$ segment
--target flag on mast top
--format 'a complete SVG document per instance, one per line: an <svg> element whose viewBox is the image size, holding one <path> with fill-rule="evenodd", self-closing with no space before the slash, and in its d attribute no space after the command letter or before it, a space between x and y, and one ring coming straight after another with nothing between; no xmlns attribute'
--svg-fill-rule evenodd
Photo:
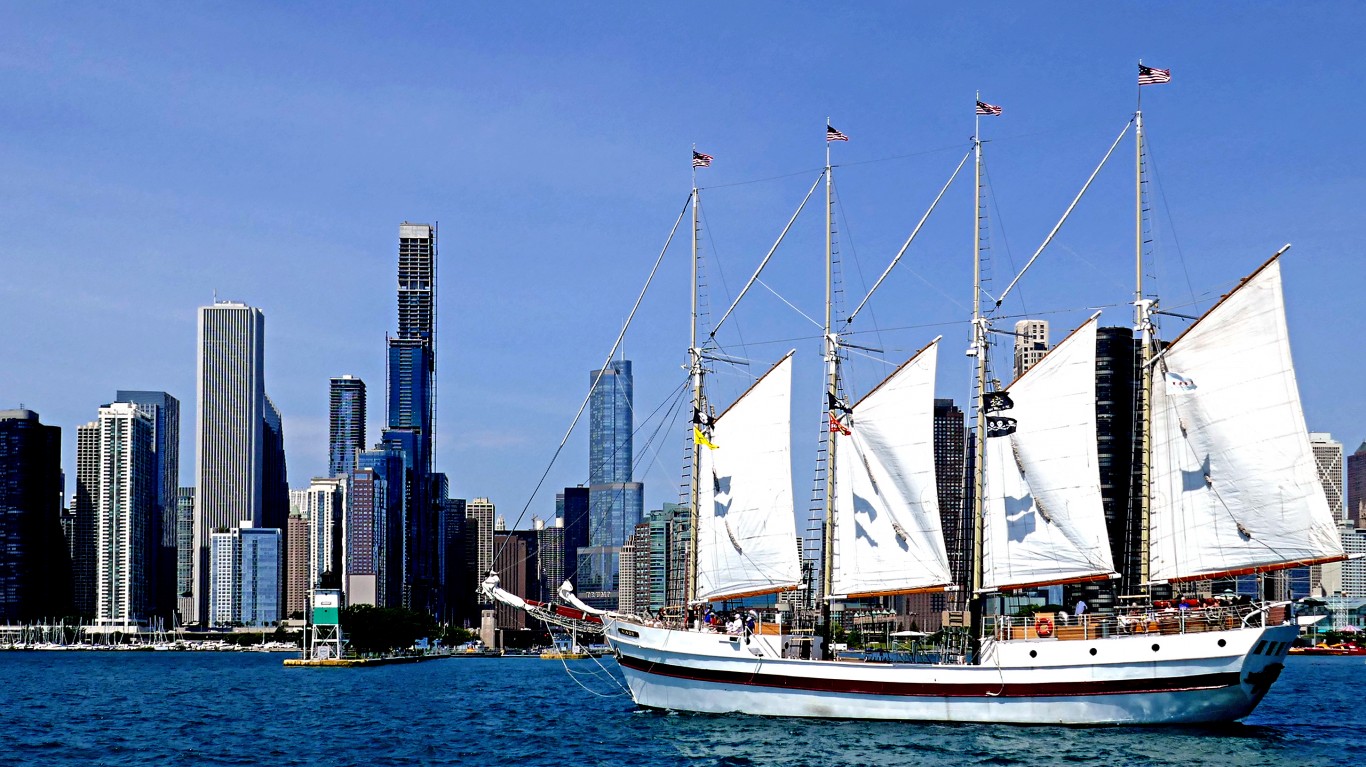
<svg viewBox="0 0 1366 767"><path fill-rule="evenodd" d="M1001 106L994 105L978 100L976 103L976 114L981 115L1000 116L1004 112Z"/></svg>
<svg viewBox="0 0 1366 767"><path fill-rule="evenodd" d="M696 168L701 167L709 167L713 160L713 156L693 150L692 157L692 167Z"/></svg>
<svg viewBox="0 0 1366 767"><path fill-rule="evenodd" d="M849 141L849 138L844 134L832 126L827 125L827 142L840 141Z"/></svg>
<svg viewBox="0 0 1366 767"><path fill-rule="evenodd" d="M1140 86L1145 85L1168 83L1171 79L1171 74L1170 69L1159 69L1146 66L1140 63L1138 66L1138 83Z"/></svg>

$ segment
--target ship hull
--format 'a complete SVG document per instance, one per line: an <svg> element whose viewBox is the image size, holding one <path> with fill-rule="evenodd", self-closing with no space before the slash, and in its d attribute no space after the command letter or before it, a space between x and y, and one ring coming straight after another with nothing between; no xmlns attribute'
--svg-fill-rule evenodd
<svg viewBox="0 0 1366 767"><path fill-rule="evenodd" d="M636 703L649 708L715 713L741 713L769 716L1050 725L1141 725L1235 721L1251 713L1280 672L1288 646L1296 636L1295 626L1254 627L1194 634L1113 637L1089 641L1027 640L985 641L981 665L846 662L782 658L782 637L761 635L745 638L611 621L607 634Z"/></svg>

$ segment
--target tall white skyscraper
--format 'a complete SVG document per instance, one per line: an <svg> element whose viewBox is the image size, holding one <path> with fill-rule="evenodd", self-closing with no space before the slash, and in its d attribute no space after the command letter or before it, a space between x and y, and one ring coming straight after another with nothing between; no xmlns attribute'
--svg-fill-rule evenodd
<svg viewBox="0 0 1366 767"><path fill-rule="evenodd" d="M100 408L98 416L99 478L95 501L95 616L97 626L130 628L146 617L151 606L149 588L154 559L153 516L158 513L156 503L158 478L153 447L153 422L132 403L116 403Z"/></svg>
<svg viewBox="0 0 1366 767"><path fill-rule="evenodd" d="M212 577L213 589L210 599L211 624L223 626L234 624L250 627L274 625L284 617L281 613L282 580L283 576L282 535L278 529L250 528L246 522L230 530L211 532L211 561L214 572Z"/></svg>
<svg viewBox="0 0 1366 767"><path fill-rule="evenodd" d="M305 515L309 522L309 588L321 587L324 573L332 573L335 583L344 585L344 521L346 513L348 492L348 480L344 477L330 478L314 478L304 497ZM329 585L324 588L338 588L338 585Z"/></svg>
<svg viewBox="0 0 1366 767"><path fill-rule="evenodd" d="M1341 528L1348 523L1344 501L1344 451L1342 443L1334 439L1330 433L1311 433L1309 437L1319 479L1323 487L1331 514ZM1343 591L1343 563L1337 562L1310 567L1311 596L1321 590L1323 594L1331 596Z"/></svg>
<svg viewBox="0 0 1366 767"><path fill-rule="evenodd" d="M255 527L262 523L263 499L263 426L265 413L264 358L264 316L260 310L237 302L219 302L199 309L197 375L196 469L194 524L197 553L194 559L196 620L204 621L209 609L210 577L209 547L211 534L217 530L232 530L245 520Z"/></svg>
<svg viewBox="0 0 1366 767"><path fill-rule="evenodd" d="M1049 323L1044 320L1034 320L1024 319L1016 322L1014 329L1014 374L1017 378L1043 358L1049 348Z"/></svg>

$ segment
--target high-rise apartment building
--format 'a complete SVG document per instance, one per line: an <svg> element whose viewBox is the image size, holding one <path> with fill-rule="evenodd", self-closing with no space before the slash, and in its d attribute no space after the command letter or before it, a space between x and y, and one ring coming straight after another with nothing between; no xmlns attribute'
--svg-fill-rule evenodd
<svg viewBox="0 0 1366 767"><path fill-rule="evenodd" d="M280 601L283 567L282 547L283 537L278 529L251 528L247 522L235 528L211 533L210 559L213 567L209 614L213 626L263 627L277 624L282 618Z"/></svg>
<svg viewBox="0 0 1366 767"><path fill-rule="evenodd" d="M150 617L152 571L161 542L153 536L160 511L155 504L160 480L153 444L153 421L133 403L114 403L98 409L100 462L95 502L95 621L97 626L130 629Z"/></svg>
<svg viewBox="0 0 1366 767"><path fill-rule="evenodd" d="M493 566L499 577L501 587L512 594L539 601L543 599L539 586L536 565L538 555L536 550L537 538L535 531L504 531L495 533L492 541L495 552ZM499 629L523 630L532 626L525 610L501 603L494 608Z"/></svg>
<svg viewBox="0 0 1366 767"><path fill-rule="evenodd" d="M132 404L151 420L156 482L155 495L155 513L149 533L154 549L154 558L149 567L148 580L149 609L152 614L168 619L176 613L179 590L178 585L177 495L180 485L180 404L178 399L163 391L118 390L116 394L116 402Z"/></svg>
<svg viewBox="0 0 1366 767"><path fill-rule="evenodd" d="M197 382L195 537L195 620L203 621L208 615L210 582L209 544L212 531L232 529L247 521L254 527L262 523L264 472L263 445L266 414L264 375L264 316L260 310L237 302L220 302L198 309Z"/></svg>
<svg viewBox="0 0 1366 767"><path fill-rule="evenodd" d="M373 468L357 468L350 472L344 525L346 582L344 586L348 604L382 605L379 596L380 551L385 530L384 526L386 491L385 482Z"/></svg>
<svg viewBox="0 0 1366 767"><path fill-rule="evenodd" d="M315 477L305 495L305 514L309 522L309 588L324 588L341 589L345 584L344 561L344 522L348 500L348 479L344 477Z"/></svg>
<svg viewBox="0 0 1366 767"><path fill-rule="evenodd" d="M285 617L292 618L296 616L303 618L307 610L310 587L309 574L309 521L301 512L291 514L287 521L287 533L285 537L286 553Z"/></svg>
<svg viewBox="0 0 1366 767"><path fill-rule="evenodd" d="M471 558L475 565L475 581L473 585L476 589L482 584L483 580L492 570L494 553L494 523L497 507L487 498L475 498L466 503L466 516L469 523L466 528L467 544L470 550Z"/></svg>
<svg viewBox="0 0 1366 767"><path fill-rule="evenodd" d="M98 420L77 427L77 462L76 487L72 508L73 513L72 570L74 609L77 615L85 619L93 619L95 615L96 594L96 534L97 508L101 470L100 426Z"/></svg>
<svg viewBox="0 0 1366 767"><path fill-rule="evenodd" d="M0 624L30 622L69 614L72 602L71 565L61 527L62 472L60 466L60 428L42 424L36 411L22 410L0 410Z"/></svg>
<svg viewBox="0 0 1366 767"><path fill-rule="evenodd" d="M330 378L329 409L329 476L341 476L350 474L356 467L356 453L366 448L366 387L362 380L351 375Z"/></svg>
<svg viewBox="0 0 1366 767"><path fill-rule="evenodd" d="M950 569L956 583L963 589L970 588L971 548L972 536L971 509L965 501L965 460L967 447L965 417L963 411L957 407L952 399L934 399L933 411L934 446L937 498Z"/></svg>
<svg viewBox="0 0 1366 767"><path fill-rule="evenodd" d="M594 594L596 606L614 608L620 567L620 548L643 518L643 484L632 481L633 453L633 381L631 361L617 360L590 374L589 475L590 504L589 517L589 548L580 552L579 575L585 594Z"/></svg>
<svg viewBox="0 0 1366 767"><path fill-rule="evenodd" d="M195 491L193 487L182 487L177 490L176 507L176 574L177 612L181 622L193 612L194 572L193 568L194 542L194 505Z"/></svg>
<svg viewBox="0 0 1366 767"><path fill-rule="evenodd" d="M1049 350L1049 323L1044 320L1026 320L1016 322L1014 332L1014 377L1018 378L1041 359Z"/></svg>
<svg viewBox="0 0 1366 767"><path fill-rule="evenodd" d="M1345 512L1353 527L1358 528L1366 527L1366 442L1363 442L1353 454L1347 458L1346 478L1346 503Z"/></svg>

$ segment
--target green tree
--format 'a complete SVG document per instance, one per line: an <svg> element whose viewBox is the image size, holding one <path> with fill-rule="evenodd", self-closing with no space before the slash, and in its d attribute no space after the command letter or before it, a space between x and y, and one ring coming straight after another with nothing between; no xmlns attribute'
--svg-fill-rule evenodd
<svg viewBox="0 0 1366 767"><path fill-rule="evenodd" d="M436 636L437 628L432 618L427 614L405 608L381 608L370 605L354 605L341 611L341 624L343 632L352 648L359 653L380 653L411 647L417 639Z"/></svg>

